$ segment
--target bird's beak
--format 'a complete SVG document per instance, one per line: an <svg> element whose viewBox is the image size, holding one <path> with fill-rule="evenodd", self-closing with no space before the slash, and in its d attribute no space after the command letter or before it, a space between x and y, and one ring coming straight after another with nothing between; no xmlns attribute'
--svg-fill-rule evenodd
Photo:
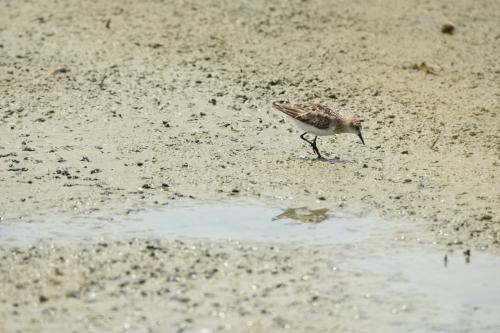
<svg viewBox="0 0 500 333"><path fill-rule="evenodd" d="M364 146L365 144L365 142L364 141L361 133L358 134L358 135L361 140L361 141L363 144Z"/></svg>

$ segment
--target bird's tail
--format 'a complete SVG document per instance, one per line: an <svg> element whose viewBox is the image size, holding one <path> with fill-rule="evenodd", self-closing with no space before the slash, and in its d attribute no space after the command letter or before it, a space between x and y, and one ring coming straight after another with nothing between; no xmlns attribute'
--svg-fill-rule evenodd
<svg viewBox="0 0 500 333"><path fill-rule="evenodd" d="M300 108L293 107L279 104L277 102L273 102L273 107L282 112L292 117L296 118L300 116L303 112Z"/></svg>
<svg viewBox="0 0 500 333"><path fill-rule="evenodd" d="M276 107L276 109L281 111L283 107L282 105L281 105L277 102L273 102L273 104L272 104L275 109Z"/></svg>

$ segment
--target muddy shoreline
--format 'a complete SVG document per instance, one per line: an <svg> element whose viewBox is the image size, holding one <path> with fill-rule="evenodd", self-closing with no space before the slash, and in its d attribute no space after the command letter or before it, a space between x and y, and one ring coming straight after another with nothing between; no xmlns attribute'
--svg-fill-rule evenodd
<svg viewBox="0 0 500 333"><path fill-rule="evenodd" d="M27 248L0 248L2 285L0 296L0 330L7 332L97 331L120 332L206 332L325 331L355 331L369 332L374 326L388 332L437 330L442 331L496 331L500 324L497 317L499 300L497 284L499 259L476 251L466 257L460 252L447 252L445 248L400 237L397 241L388 237L385 241L327 245L310 245L293 242L285 243L196 240L170 241L137 239L83 243L66 246L45 244Z"/></svg>

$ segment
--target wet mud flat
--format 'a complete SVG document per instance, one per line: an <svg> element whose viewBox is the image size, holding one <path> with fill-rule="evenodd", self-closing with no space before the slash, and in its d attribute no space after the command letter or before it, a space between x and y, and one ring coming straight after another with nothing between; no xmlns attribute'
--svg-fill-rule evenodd
<svg viewBox="0 0 500 333"><path fill-rule="evenodd" d="M414 226L380 220L370 216L348 216L327 208L283 207L258 204L219 204L171 207L105 219L61 219L48 222L16 223L10 220L0 226L0 280L0 321L4 332L101 331L124 332L212 332L225 331L254 332L283 331L372 331L374 327L387 332L410 332L433 331L467 332L471 331L496 332L500 326L500 318L496 315L500 309L500 257L469 249L454 252L433 243Z"/></svg>

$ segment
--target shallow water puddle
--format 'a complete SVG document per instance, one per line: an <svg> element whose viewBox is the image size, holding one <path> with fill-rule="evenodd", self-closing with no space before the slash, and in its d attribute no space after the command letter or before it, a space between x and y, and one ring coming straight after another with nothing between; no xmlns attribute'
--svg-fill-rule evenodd
<svg viewBox="0 0 500 333"><path fill-rule="evenodd" d="M376 235L381 235L392 227L389 223L368 218L357 218L341 215L326 208L312 209L305 207L281 209L281 208L255 204L222 204L218 203L183 206L170 206L157 210L137 213L124 217L115 217L111 219L75 218L70 221L59 217L54 217L49 221L28 223L10 222L0 223L0 242L5 245L17 245L30 244L37 241L49 241L56 244L78 241L120 240L133 237L142 238L175 239L180 237L210 239L214 240L222 239L258 241L302 241L320 244L342 244L362 241Z"/></svg>
<svg viewBox="0 0 500 333"><path fill-rule="evenodd" d="M447 261L441 251L432 251L428 248L413 248L397 249L376 256L353 261L355 265L363 268L374 274L383 276L385 281L383 289L376 292L387 297L395 296L405 301L404 311L414 311L417 307L422 318L433 318L429 326L438 331L447 331L452 327L460 327L460 331L467 331L472 327L476 328L480 327L486 331L493 329L500 329L500 257L474 251L470 256L459 252L446 254Z"/></svg>

